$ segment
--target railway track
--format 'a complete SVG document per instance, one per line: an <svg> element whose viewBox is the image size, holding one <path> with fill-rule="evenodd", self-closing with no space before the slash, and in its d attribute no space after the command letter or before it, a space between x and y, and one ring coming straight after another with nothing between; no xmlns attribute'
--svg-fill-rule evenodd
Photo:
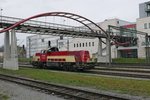
<svg viewBox="0 0 150 100"><path fill-rule="evenodd" d="M118 68L114 67L95 67L95 70L101 70L114 71L126 72L130 72L141 73L150 73L150 69L138 68L122 68L116 67Z"/></svg>
<svg viewBox="0 0 150 100"><path fill-rule="evenodd" d="M96 67L95 69L86 71L84 73L94 74L101 75L117 76L125 77L134 78L135 78L150 79L150 69L140 68L132 68L120 67L122 68L118 67ZM24 64L26 65L21 65L20 63L20 67L34 68L32 67L34 66L27 64L29 65Z"/></svg>
<svg viewBox="0 0 150 100"><path fill-rule="evenodd" d="M71 100L141 100L137 98L137 97L117 95L111 94L107 94L101 93L90 91L80 89L69 87L59 85L51 84L46 82L42 82L40 81L27 78L13 76L2 74L0 74L0 79L3 80L12 82L23 85L34 88L39 89L42 91L45 91L47 93L55 93L56 95L60 95L66 99Z"/></svg>
<svg viewBox="0 0 150 100"><path fill-rule="evenodd" d="M146 69L150 69L150 63L144 63L146 64L142 63L144 64L136 63L113 63L112 62L111 67L120 68L120 67L125 68L141 68L142 70L142 68ZM110 65L106 63L98 63L94 65L99 66L107 67Z"/></svg>
<svg viewBox="0 0 150 100"><path fill-rule="evenodd" d="M113 71L109 70L89 70L91 71L86 71L86 73L94 74L103 75L116 76L125 77L136 78L149 79L150 79L150 73L146 73L136 72L131 72L119 71L111 70Z"/></svg>
<svg viewBox="0 0 150 100"><path fill-rule="evenodd" d="M142 68L146 69L150 69L150 64L142 64L138 63L140 64L136 63L131 64L133 63L129 64L123 63L113 63L112 62L111 67L116 68L121 68L119 67L124 68L139 68L144 69ZM99 66L108 67L108 64L106 63L95 63L94 62L95 66ZM30 62L22 63L24 62L19 62L19 65L31 65L31 63ZM3 64L1 61L0 64Z"/></svg>
<svg viewBox="0 0 150 100"><path fill-rule="evenodd" d="M86 71L84 73L94 74L103 75L118 76L124 77L137 78L150 79L150 69L143 69L139 68L141 69L137 68L115 68L111 67L111 68L106 67L108 68L104 67L96 67L95 69ZM33 68L31 65L19 65L22 67Z"/></svg>

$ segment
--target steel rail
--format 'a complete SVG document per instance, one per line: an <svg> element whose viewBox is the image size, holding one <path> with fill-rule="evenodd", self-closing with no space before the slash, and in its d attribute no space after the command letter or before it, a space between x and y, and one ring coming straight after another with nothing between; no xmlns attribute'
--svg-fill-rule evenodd
<svg viewBox="0 0 150 100"><path fill-rule="evenodd" d="M136 70L131 69L133 70L127 69L123 69L119 68L121 69L109 68L98 68L96 67L95 69L91 70L84 71L83 73L95 74L100 75L104 75L117 76L124 77L137 78L150 79L150 70L145 70L147 69L144 70L140 69L142 70L134 69ZM19 66L25 68L35 68L31 65L29 65L23 64L25 65L20 64Z"/></svg>
<svg viewBox="0 0 150 100"><path fill-rule="evenodd" d="M146 69L138 68L115 68L111 67L111 68L106 67L108 68L104 67L97 67L93 69L97 70L101 70L112 71L116 71L127 72L131 72L144 73L150 73L150 69Z"/></svg>
<svg viewBox="0 0 150 100"><path fill-rule="evenodd" d="M91 71L86 71L86 73L93 74L104 75L115 76L124 77L137 78L146 79L150 79L150 73L146 73L132 72L127 72L115 71L101 70L89 70Z"/></svg>
<svg viewBox="0 0 150 100"><path fill-rule="evenodd" d="M112 62L111 67L116 68L139 68L150 69L150 63L113 63ZM108 63L95 63L95 66L100 66L108 68Z"/></svg>
<svg viewBox="0 0 150 100"><path fill-rule="evenodd" d="M112 69L112 70L108 68L102 68L104 69L97 68L95 69L89 70L82 72L85 73L89 74L104 75L115 76L124 77L135 78L146 79L150 79L150 71L136 70L135 71L133 70L127 69L129 70L118 69L114 70L116 69ZM29 65L28 66L24 65L20 65L20 67L29 68L33 68L33 66Z"/></svg>
<svg viewBox="0 0 150 100"><path fill-rule="evenodd" d="M118 71L127 72L131 72L144 73L150 73L150 68L148 69L149 68L144 69L146 68L124 68L126 67L120 68L116 68L110 67L112 68L108 67L96 67L93 69L99 71L100 70L113 71ZM29 64L21 64L19 65L20 67L33 68L33 66Z"/></svg>
<svg viewBox="0 0 150 100"><path fill-rule="evenodd" d="M0 74L0 79L3 80L12 82L23 85L28 86L34 88L41 89L39 90L45 91L50 93L54 93L58 95L58 94L61 95L70 97L67 99L72 100L70 99L77 100L137 100L137 98L133 97L115 95L109 94L109 95L107 94L95 92L84 90L74 88L70 87L68 87L60 85L52 84L45 82L40 81L27 78L26 78L15 76L3 74Z"/></svg>

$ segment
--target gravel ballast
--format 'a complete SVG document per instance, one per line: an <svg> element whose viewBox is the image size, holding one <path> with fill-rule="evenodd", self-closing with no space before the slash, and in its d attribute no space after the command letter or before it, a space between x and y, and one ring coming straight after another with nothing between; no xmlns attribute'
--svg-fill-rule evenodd
<svg viewBox="0 0 150 100"><path fill-rule="evenodd" d="M44 93L39 92L41 91L37 91L33 89L20 85L13 83L8 82L0 80L0 94L2 94L6 96L8 96L8 100L65 100L63 99L62 98L51 95Z"/></svg>

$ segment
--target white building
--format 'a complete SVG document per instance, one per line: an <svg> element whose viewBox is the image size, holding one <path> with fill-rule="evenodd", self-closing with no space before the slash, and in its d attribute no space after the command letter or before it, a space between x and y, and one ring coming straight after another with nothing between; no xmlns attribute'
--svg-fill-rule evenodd
<svg viewBox="0 0 150 100"><path fill-rule="evenodd" d="M146 56L146 46L148 50L149 52L150 50L150 39L148 45L146 45L146 40L145 36L147 35L137 35L139 39L138 46L138 57L141 58L145 58ZM144 17L146 18L141 18L137 19L137 24L136 22L137 26L137 30L140 31L144 32L148 34L150 37L150 17Z"/></svg>
<svg viewBox="0 0 150 100"><path fill-rule="evenodd" d="M139 18L141 18L150 17L150 1L149 1L147 2L146 2L139 4Z"/></svg>
<svg viewBox="0 0 150 100"><path fill-rule="evenodd" d="M132 24L134 23L122 20L115 18L113 19L107 19L102 22L98 23L97 23L100 27L106 31L108 30L108 25L110 25L118 27L127 25ZM125 49L127 48L116 48L116 46L114 45L112 46L111 47L111 57L113 58L117 58L121 56L120 54L120 50ZM103 54L106 55L106 48L104 44L103 45L104 50L103 48ZM116 30L111 30L116 34L118 34L118 31ZM98 43L98 40L97 41Z"/></svg>
<svg viewBox="0 0 150 100"><path fill-rule="evenodd" d="M136 22L137 30L139 31L146 32L150 37L150 2L145 2L140 4L139 5L139 14L140 18L138 18ZM150 38L148 42L147 41L147 46L146 43L145 35L137 35L139 39L138 44L138 57L141 58L145 58L146 56L146 48L149 53L150 51L150 47L149 49L150 45Z"/></svg>

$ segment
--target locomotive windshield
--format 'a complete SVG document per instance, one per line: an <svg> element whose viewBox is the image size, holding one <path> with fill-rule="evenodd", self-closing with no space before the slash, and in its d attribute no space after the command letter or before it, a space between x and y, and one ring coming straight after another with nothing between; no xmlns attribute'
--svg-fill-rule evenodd
<svg viewBox="0 0 150 100"><path fill-rule="evenodd" d="M49 49L48 52L53 52L58 51L60 50L56 47L53 47Z"/></svg>
<svg viewBox="0 0 150 100"><path fill-rule="evenodd" d="M41 50L41 54L42 52L43 54L48 52L45 50Z"/></svg>

